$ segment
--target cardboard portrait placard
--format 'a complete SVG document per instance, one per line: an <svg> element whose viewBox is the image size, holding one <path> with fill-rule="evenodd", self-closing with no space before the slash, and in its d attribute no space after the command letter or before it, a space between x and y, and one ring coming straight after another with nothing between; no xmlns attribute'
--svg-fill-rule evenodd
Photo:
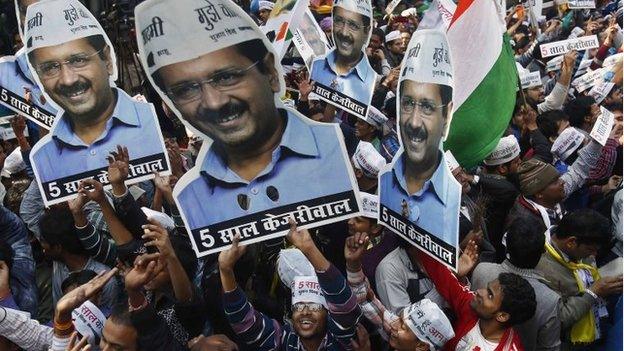
<svg viewBox="0 0 624 351"><path fill-rule="evenodd" d="M5 56L0 58L0 105L1 105L25 117L46 129L50 129L57 111L45 98L40 88L35 82L27 62L26 54L26 50L23 48L16 52L14 56ZM19 0L14 0L19 35L22 41L24 41L22 22L22 18L26 13L26 9ZM41 20L41 16L36 16L28 22L23 24L31 26L38 25Z"/></svg>
<svg viewBox="0 0 624 351"><path fill-rule="evenodd" d="M77 196L81 181L85 179L96 179L107 188L111 187L108 177L108 156L119 145L127 148L129 156L129 173L126 183L130 184L153 178L153 173L170 174L169 162L158 120L152 104L136 101L113 83L117 78L117 65L113 46L95 17L77 0L48 0L30 5L27 10L24 36L29 67L38 86L42 87L45 99L58 111L49 133L35 144L30 154L31 164L46 206L65 201Z"/></svg>
<svg viewBox="0 0 624 351"><path fill-rule="evenodd" d="M335 46L326 55L315 60L312 64L311 74L310 78L313 82L313 92L323 100L349 113L361 118L365 118L374 90L377 75L368 60L365 50L372 32L372 10L370 0L334 0L332 12L332 33Z"/></svg>
<svg viewBox="0 0 624 351"><path fill-rule="evenodd" d="M304 11L308 8L309 0L277 0L267 20L266 25L261 27L261 30L269 37L272 42L276 52L278 54L278 58L282 58L288 48L288 44L290 41L288 38L288 31L294 32L295 26L291 25L296 19L302 15Z"/></svg>
<svg viewBox="0 0 624 351"><path fill-rule="evenodd" d="M379 221L389 229L453 270L457 269L458 254L459 216L461 196L461 186L450 172L448 156L442 150L442 143L447 134L452 117L453 73L446 35L442 31L428 29L415 32L410 41L401 68L397 101L397 128L401 147L390 164L381 171L379 177ZM416 179L427 178L423 185Z"/></svg>
<svg viewBox="0 0 624 351"><path fill-rule="evenodd" d="M355 178L338 125L315 122L283 104L279 97L284 95L285 87L282 69L273 46L248 15L231 0L186 0L173 2L165 0L148 0L137 6L135 12L140 59L154 88L189 130L204 140L194 167L179 180L174 190L174 197L197 255L204 256L227 249L235 235L240 235L242 244L254 243L285 235L289 229L289 220L294 220L302 229L343 220L359 214L359 195Z"/></svg>
<svg viewBox="0 0 624 351"><path fill-rule="evenodd" d="M301 16L293 18L292 27L293 41L292 41L303 59L309 72L310 71L312 62L315 58L323 56L328 52L330 47L327 41L327 38L314 18L310 10L306 9Z"/></svg>

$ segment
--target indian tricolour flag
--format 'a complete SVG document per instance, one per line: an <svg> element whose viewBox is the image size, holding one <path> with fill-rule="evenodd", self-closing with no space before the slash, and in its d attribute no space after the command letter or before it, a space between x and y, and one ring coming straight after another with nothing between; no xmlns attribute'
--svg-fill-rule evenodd
<svg viewBox="0 0 624 351"><path fill-rule="evenodd" d="M454 70L454 88L453 105L454 113L448 136L444 145L445 149L450 150L462 166L470 168L478 164L493 151L511 119L516 97L517 75L514 57L506 31L504 19L504 7L496 0L460 0L456 9L447 33Z"/></svg>

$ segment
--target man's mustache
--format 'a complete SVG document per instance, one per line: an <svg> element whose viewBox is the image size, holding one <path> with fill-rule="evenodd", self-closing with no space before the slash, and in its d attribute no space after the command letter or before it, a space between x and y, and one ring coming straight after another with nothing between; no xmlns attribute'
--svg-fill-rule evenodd
<svg viewBox="0 0 624 351"><path fill-rule="evenodd" d="M425 128L421 126L422 127L413 128L409 126L404 126L405 130L405 134L408 138L409 139L415 139L426 140L428 136L428 132Z"/></svg>
<svg viewBox="0 0 624 351"><path fill-rule="evenodd" d="M198 119L206 120L210 122L215 122L222 118L236 114L239 114L248 109L248 104L244 102L233 102L227 104L216 110L199 107L197 114Z"/></svg>
<svg viewBox="0 0 624 351"><path fill-rule="evenodd" d="M69 96L82 91L86 90L91 87L90 83L86 81L79 81L69 86L63 85L59 86L56 90L57 94L65 96Z"/></svg>

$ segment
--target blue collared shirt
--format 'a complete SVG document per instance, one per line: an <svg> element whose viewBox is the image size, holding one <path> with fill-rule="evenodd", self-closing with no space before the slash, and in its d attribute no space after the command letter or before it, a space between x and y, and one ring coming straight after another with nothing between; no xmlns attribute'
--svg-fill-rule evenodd
<svg viewBox="0 0 624 351"><path fill-rule="evenodd" d="M26 89L31 90L31 103L47 111L52 114L56 114L56 110L43 96L43 92L36 83L28 66L26 51L23 49L16 53L15 60L10 60L9 56L6 61L0 63L0 85L21 97L24 98Z"/></svg>
<svg viewBox="0 0 624 351"><path fill-rule="evenodd" d="M45 141L41 146L37 144L31 154L31 158L41 183L109 166L106 158L118 145L127 146L131 160L152 155L164 153L164 147L157 120L150 104L135 101L121 89L114 88L117 93L117 102L111 118L106 123L105 130L90 146L85 143L74 133L68 116L64 113L51 132L52 138Z"/></svg>
<svg viewBox="0 0 624 351"><path fill-rule="evenodd" d="M401 155L396 161L391 169L380 175L380 203L401 215L403 211L402 203L404 199L407 203L409 211L409 221L453 246L458 246L459 212L461 197L461 186L455 180L446 163L444 154L442 155L438 166L429 180L425 182L421 190L411 195L409 193L404 175L405 165L405 153L401 150Z"/></svg>
<svg viewBox="0 0 624 351"><path fill-rule="evenodd" d="M190 228L195 229L277 207L348 191L353 191L348 170L350 166L341 149L339 140L341 136L337 125L313 123L287 110L282 111L286 118L286 126L279 146L273 150L271 162L251 181L244 180L228 167L222 156L211 146L206 155L185 177L190 177L188 184L176 192L176 197ZM237 197L242 194L249 198L249 206L247 210L242 210ZM275 202L267 195L267 190L270 186L274 187L279 195ZM184 176L179 183L185 184Z"/></svg>
<svg viewBox="0 0 624 351"><path fill-rule="evenodd" d="M335 63L336 57L336 50L334 49L328 53L325 57L315 60L312 65L311 80L317 82L353 98L358 101L368 105L371 101L376 79L376 74L370 65L367 56L363 55L357 65L349 70L346 74L338 74Z"/></svg>

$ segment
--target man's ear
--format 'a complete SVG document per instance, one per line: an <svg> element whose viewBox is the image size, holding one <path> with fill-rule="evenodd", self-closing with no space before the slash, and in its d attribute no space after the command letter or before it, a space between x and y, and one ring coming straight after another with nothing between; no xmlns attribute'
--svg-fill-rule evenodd
<svg viewBox="0 0 624 351"><path fill-rule="evenodd" d="M503 324L507 323L510 317L510 314L506 312L501 311L496 313L496 319L499 323Z"/></svg>
<svg viewBox="0 0 624 351"><path fill-rule="evenodd" d="M266 71L265 74L268 75L271 88L274 93L279 92L281 89L279 77L277 70L275 66L275 59L273 54L269 52L263 59L263 63Z"/></svg>
<svg viewBox="0 0 624 351"><path fill-rule="evenodd" d="M106 66L107 71L110 77L114 74L114 67L111 55L111 50L109 46L105 45L102 52Z"/></svg>

